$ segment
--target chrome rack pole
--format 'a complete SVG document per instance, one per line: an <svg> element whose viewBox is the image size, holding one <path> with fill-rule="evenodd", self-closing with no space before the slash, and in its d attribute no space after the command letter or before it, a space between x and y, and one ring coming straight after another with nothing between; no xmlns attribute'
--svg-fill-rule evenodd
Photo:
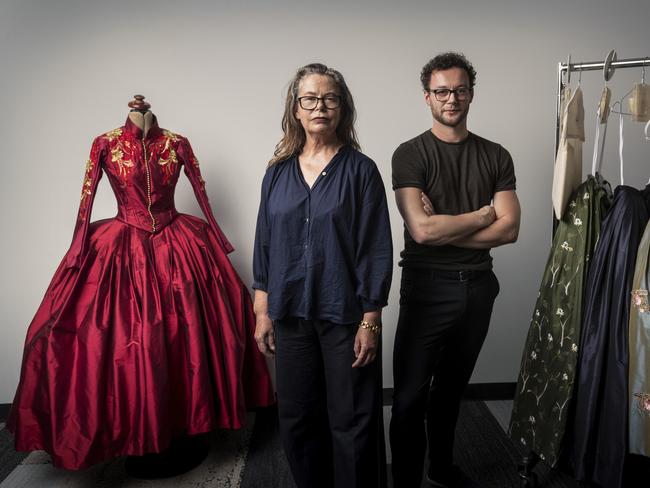
<svg viewBox="0 0 650 488"><path fill-rule="evenodd" d="M650 57L643 58L633 58L622 60L611 61L611 67L615 69L622 68L642 67L646 65L650 66ZM603 70L606 61L599 61L595 62L570 63L570 71L586 71ZM559 71L567 71L567 63L559 62Z"/></svg>

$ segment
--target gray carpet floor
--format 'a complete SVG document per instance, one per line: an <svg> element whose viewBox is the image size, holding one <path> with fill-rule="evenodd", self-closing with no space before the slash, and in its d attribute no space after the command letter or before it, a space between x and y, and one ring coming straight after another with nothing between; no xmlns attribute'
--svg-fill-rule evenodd
<svg viewBox="0 0 650 488"><path fill-rule="evenodd" d="M509 418L512 402L491 402L489 408L483 401L466 401L462 403L456 436L457 440L454 455L455 461L469 476L478 482L485 488L516 488L520 486L517 468L522 456L505 432ZM296 488L291 479L289 468L282 452L277 427L277 415L272 409L257 416L258 423L252 437L240 488ZM540 488L576 488L577 484L568 476L540 465L535 470L540 482ZM390 419L390 406L384 409L384 417L386 427ZM390 464L391 456L390 449L387 453L387 460ZM389 465L389 487L394 488L391 481ZM422 488L429 486L423 481Z"/></svg>
<svg viewBox="0 0 650 488"><path fill-rule="evenodd" d="M246 428L238 431L218 431L212 435L210 454L201 466L183 476L165 480L146 481L129 478L125 473L123 458L100 464L78 473L54 468L47 454L39 451L28 454L14 452L12 435L0 423L0 488L84 488L88 487L155 488L295 488L280 443L277 426L277 412L272 408L249 415ZM465 401L462 405L458 426L454 461L485 488L516 488L520 486L516 468L522 455L505 434L512 402ZM569 477L540 465L535 469L540 481L540 488L573 488L577 486ZM390 418L390 407L384 407L384 420L387 428ZM390 464L391 454L388 447L387 459ZM389 487L393 488L389 476Z"/></svg>
<svg viewBox="0 0 650 488"><path fill-rule="evenodd" d="M139 480L128 477L124 469L124 458L120 458L93 466L83 471L67 471L53 467L49 455L41 451L36 451L29 454L16 453L13 448L13 438L5 428L0 433L0 488L218 488L239 488L251 436L255 422L255 414L249 414L246 428L237 431L221 430L212 433L210 440L210 451L206 460L197 468L184 475L164 480Z"/></svg>

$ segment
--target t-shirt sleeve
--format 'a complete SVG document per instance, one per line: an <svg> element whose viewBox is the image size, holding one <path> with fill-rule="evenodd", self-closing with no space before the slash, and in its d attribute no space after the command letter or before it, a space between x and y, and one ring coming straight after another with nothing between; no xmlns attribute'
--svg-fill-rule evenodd
<svg viewBox="0 0 650 488"><path fill-rule="evenodd" d="M516 180L513 161L509 152L504 148L500 146L499 151L497 174L496 182L494 192L495 193L502 191L515 190L516 188Z"/></svg>
<svg viewBox="0 0 650 488"><path fill-rule="evenodd" d="M406 187L414 187L422 190L426 190L426 170L422 156L418 152L412 144L402 143L395 151L392 158L392 186L393 190Z"/></svg>

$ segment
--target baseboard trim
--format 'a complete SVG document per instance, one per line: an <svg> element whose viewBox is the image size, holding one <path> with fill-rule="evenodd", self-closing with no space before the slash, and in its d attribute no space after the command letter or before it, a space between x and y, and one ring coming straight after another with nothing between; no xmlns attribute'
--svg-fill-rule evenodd
<svg viewBox="0 0 650 488"><path fill-rule="evenodd" d="M11 406L11 404L0 404L0 422L6 422Z"/></svg>
<svg viewBox="0 0 650 488"><path fill-rule="evenodd" d="M463 399L468 400L480 400L484 401L499 400L513 400L516 387L516 382L508 383L473 383L468 385L463 395ZM392 405L393 388L383 388L383 403L385 406Z"/></svg>

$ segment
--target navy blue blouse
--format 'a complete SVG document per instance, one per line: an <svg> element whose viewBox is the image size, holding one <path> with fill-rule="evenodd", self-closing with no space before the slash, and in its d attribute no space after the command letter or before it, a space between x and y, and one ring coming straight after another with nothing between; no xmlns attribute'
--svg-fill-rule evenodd
<svg viewBox="0 0 650 488"><path fill-rule="evenodd" d="M377 167L371 159L349 146L343 146L318 177L310 190L303 177L297 156L271 166L263 178L254 249L254 288L268 292L268 311L270 318L275 320L290 317L325 320L343 324L359 321L364 312L378 310L386 305L392 276L392 240L384 185Z"/></svg>

